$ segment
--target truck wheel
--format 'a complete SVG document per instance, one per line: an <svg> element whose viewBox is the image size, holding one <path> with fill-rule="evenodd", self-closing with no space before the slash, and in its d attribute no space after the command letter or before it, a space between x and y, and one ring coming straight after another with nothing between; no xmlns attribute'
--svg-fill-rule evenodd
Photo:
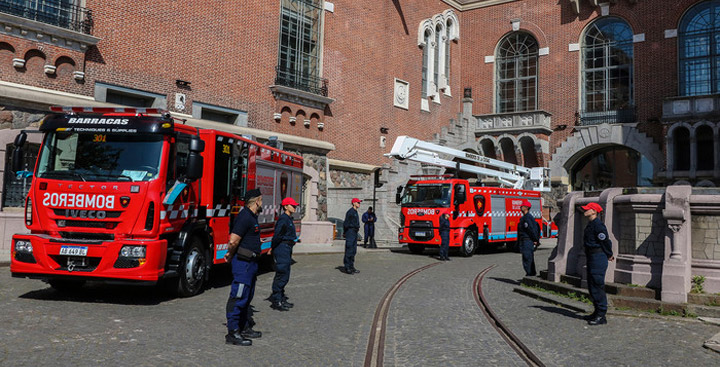
<svg viewBox="0 0 720 367"><path fill-rule="evenodd" d="M60 279L59 279L53 279L48 281L49 285L54 289L61 292L69 292L76 291L82 287L86 282L85 280Z"/></svg>
<svg viewBox="0 0 720 367"><path fill-rule="evenodd" d="M206 281L209 270L207 250L203 248L201 240L197 237L193 237L189 245L183 253L178 269L179 277L177 287L177 295L181 297L188 297L193 296L201 292Z"/></svg>
<svg viewBox="0 0 720 367"><path fill-rule="evenodd" d="M476 249L477 238L474 232L470 231L466 231L464 236L462 245L460 249L460 254L464 257L468 257L472 256Z"/></svg>
<svg viewBox="0 0 720 367"><path fill-rule="evenodd" d="M416 254L421 254L424 252L425 246L422 244L408 244L408 248L411 253Z"/></svg>

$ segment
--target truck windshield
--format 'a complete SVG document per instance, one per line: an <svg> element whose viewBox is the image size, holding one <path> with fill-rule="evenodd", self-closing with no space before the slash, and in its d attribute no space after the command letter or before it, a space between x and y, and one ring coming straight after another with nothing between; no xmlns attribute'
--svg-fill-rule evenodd
<svg viewBox="0 0 720 367"><path fill-rule="evenodd" d="M65 179L77 181L147 181L157 178L160 164L163 145L163 136L155 134L134 135L84 133L56 131L47 133L42 149L36 175L41 178L58 179Z"/></svg>
<svg viewBox="0 0 720 367"><path fill-rule="evenodd" d="M451 188L451 184L441 184L411 184L406 186L404 194L401 201L402 207L449 207L450 203Z"/></svg>

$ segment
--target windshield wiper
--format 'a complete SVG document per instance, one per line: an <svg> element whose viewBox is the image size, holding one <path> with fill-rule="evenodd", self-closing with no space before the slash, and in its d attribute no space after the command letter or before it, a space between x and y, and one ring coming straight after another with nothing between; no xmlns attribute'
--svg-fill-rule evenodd
<svg viewBox="0 0 720 367"><path fill-rule="evenodd" d="M43 172L43 177L52 176L59 176L58 178L69 176L76 178L79 178L84 182L88 181L82 175L74 171L48 171L44 173Z"/></svg>

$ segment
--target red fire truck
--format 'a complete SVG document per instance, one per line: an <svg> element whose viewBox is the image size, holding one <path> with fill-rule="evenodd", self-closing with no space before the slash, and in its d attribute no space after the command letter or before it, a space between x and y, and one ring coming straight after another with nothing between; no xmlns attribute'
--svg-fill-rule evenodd
<svg viewBox="0 0 720 367"><path fill-rule="evenodd" d="M450 246L458 249L462 256L471 256L478 249L479 245L514 243L517 239L517 225L521 216L520 205L523 200L529 200L532 205L530 210L546 236L557 235L557 228L543 220L541 191L549 191L545 167L527 168L404 136L399 136L388 156L399 159L408 159L426 164L494 178L507 187L489 187L450 175L435 175L413 176L404 188L399 186L396 201L401 205L400 224L398 239L400 243L407 244L411 252L422 253L426 247L440 246L440 237L438 232L440 214L446 210L451 210Z"/></svg>
<svg viewBox="0 0 720 367"><path fill-rule="evenodd" d="M11 252L11 271L13 276L44 279L57 289L75 288L90 280L149 282L168 281L180 296L191 296L201 292L208 278L211 265L223 263L233 217L243 208L245 191L258 187L263 195L264 209L259 217L264 252L269 248L275 220L280 210L280 199L290 196L302 204L303 157L231 133L188 126L159 109L54 107L55 114L47 116L38 128L44 135L25 207L25 221L30 234L14 234ZM26 133L22 132L16 139L12 168L18 172Z"/></svg>

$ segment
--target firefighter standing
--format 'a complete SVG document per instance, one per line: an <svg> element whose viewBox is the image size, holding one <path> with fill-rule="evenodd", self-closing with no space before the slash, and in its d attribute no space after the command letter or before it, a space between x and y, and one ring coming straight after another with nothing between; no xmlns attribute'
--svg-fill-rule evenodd
<svg viewBox="0 0 720 367"><path fill-rule="evenodd" d="M254 293L258 266L257 260L261 252L260 232L258 222L258 215L262 210L262 198L260 190L254 189L247 192L245 207L236 217L231 231L228 249L225 259L231 263L233 278L230 294L227 304L226 311L228 333L225 338L227 344L247 346L253 345L250 339L261 337L262 333L251 329L248 323L248 313Z"/></svg>
<svg viewBox="0 0 720 367"><path fill-rule="evenodd" d="M298 240L292 217L296 209L299 204L293 199L289 197L282 200L281 204L284 210L275 225L273 240L272 254L275 261L276 271L272 286L272 294L270 298L272 308L281 311L288 311L293 305L286 296L284 290L289 280L292 257L292 250L294 245Z"/></svg>
<svg viewBox="0 0 720 367"><path fill-rule="evenodd" d="M439 234L441 239L441 243L439 256L439 260L444 261L450 261L448 254L449 250L449 235L450 231L449 214L449 210L444 210L439 219Z"/></svg>
<svg viewBox="0 0 720 367"><path fill-rule="evenodd" d="M357 198L352 198L351 203L352 207L346 212L345 220L343 225L345 237L345 246L344 265L343 272L347 274L354 274L359 273L359 270L355 269L354 265L354 261L357 250L357 236L359 229L359 219L357 210L360 206L361 200Z"/></svg>
<svg viewBox="0 0 720 367"><path fill-rule="evenodd" d="M520 252L522 253L522 260L523 266L526 276L536 276L536 271L534 257L535 248L539 245L539 227L535 219L529 211L531 204L528 200L524 200L521 205L521 211L523 215L519 221L518 226L518 239Z"/></svg>
<svg viewBox="0 0 720 367"><path fill-rule="evenodd" d="M364 235L365 233L364 243L363 247L368 248L368 240L370 243L369 248L377 248L374 237L375 231L374 226L377 219L372 207L368 207L368 210L364 213L362 217L362 221L364 224Z"/></svg>
<svg viewBox="0 0 720 367"><path fill-rule="evenodd" d="M590 297L593 302L594 309L593 313L585 317L589 325L597 325L606 324L607 299L604 287L605 276L608 265L608 261L614 261L611 241L609 240L606 226L602 223L597 214L603 211L602 207L596 203L590 203L582 207L584 214L589 220L583 234L584 246L587 262L587 277L588 289Z"/></svg>

